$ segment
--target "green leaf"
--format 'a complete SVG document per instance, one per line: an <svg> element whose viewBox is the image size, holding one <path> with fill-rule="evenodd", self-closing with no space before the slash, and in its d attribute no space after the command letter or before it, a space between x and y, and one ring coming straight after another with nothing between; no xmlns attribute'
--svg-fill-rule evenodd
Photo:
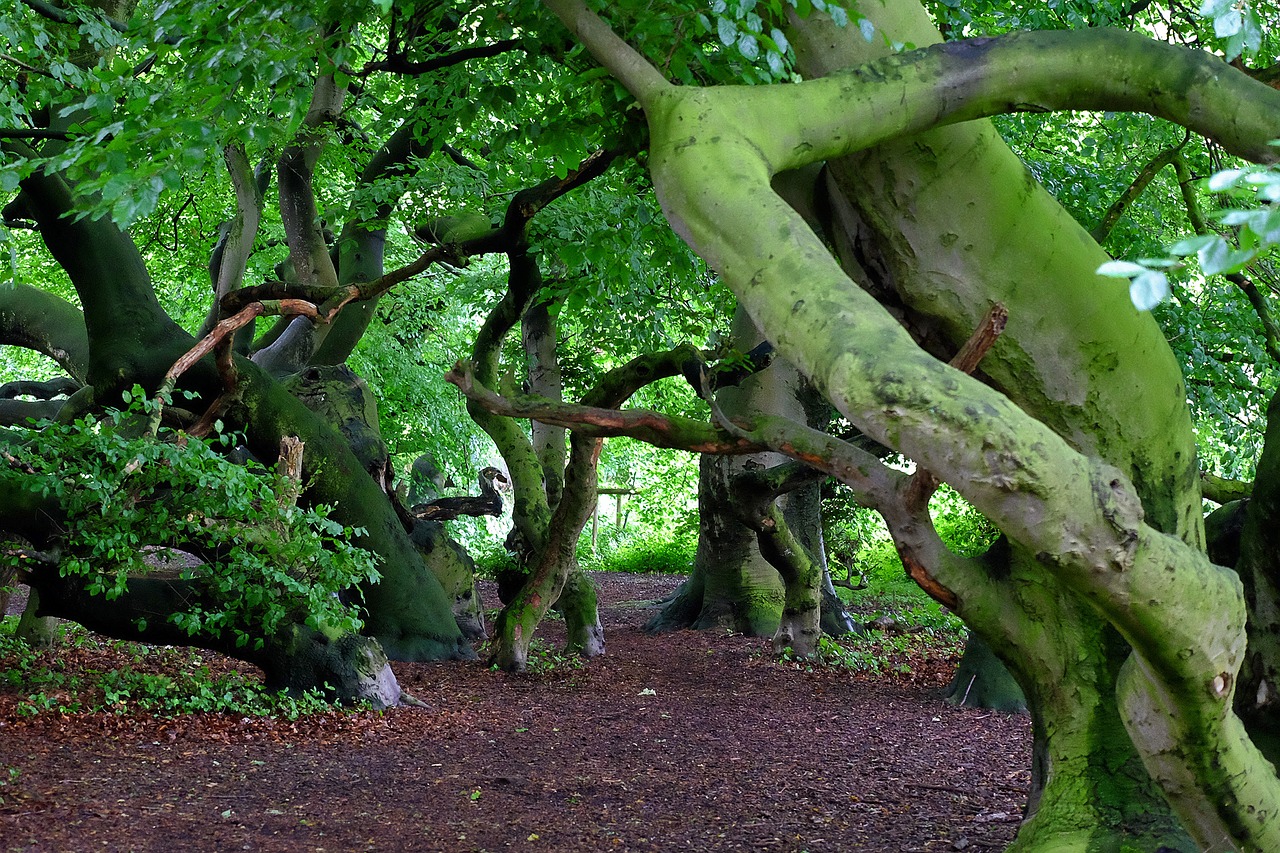
<svg viewBox="0 0 1280 853"><path fill-rule="evenodd" d="M718 17L717 21L718 37L723 45L728 46L734 44L737 39L737 28L735 23L723 17Z"/></svg>
<svg viewBox="0 0 1280 853"><path fill-rule="evenodd" d="M1179 257L1183 257L1197 253L1211 243L1220 238L1215 235L1198 235L1181 240L1169 248L1169 253Z"/></svg>
<svg viewBox="0 0 1280 853"><path fill-rule="evenodd" d="M1135 307L1140 311L1149 311L1167 299L1169 295L1169 286L1167 277L1163 272L1148 270L1134 278L1130 285L1130 298Z"/></svg>
<svg viewBox="0 0 1280 853"><path fill-rule="evenodd" d="M1213 18L1213 22L1215 34L1218 38L1227 38L1237 35L1243 28L1243 15L1238 9L1230 8L1223 14L1219 14Z"/></svg>
<svg viewBox="0 0 1280 853"><path fill-rule="evenodd" d="M1097 274L1110 277L1129 278L1147 272L1146 268L1136 263L1120 260L1112 260L1101 265L1097 270Z"/></svg>
<svg viewBox="0 0 1280 853"><path fill-rule="evenodd" d="M1199 251L1197 255L1202 271L1206 276L1210 276L1238 271L1251 259L1253 253L1233 249L1224 239L1218 238Z"/></svg>
<svg viewBox="0 0 1280 853"><path fill-rule="evenodd" d="M1211 176L1208 181L1208 189L1212 192L1222 192L1235 186L1248 172L1243 169L1232 169L1218 172Z"/></svg>
<svg viewBox="0 0 1280 853"><path fill-rule="evenodd" d="M757 39L752 35L748 33L744 33L738 40L737 45L740 52L748 61L755 61L759 56L759 45Z"/></svg>

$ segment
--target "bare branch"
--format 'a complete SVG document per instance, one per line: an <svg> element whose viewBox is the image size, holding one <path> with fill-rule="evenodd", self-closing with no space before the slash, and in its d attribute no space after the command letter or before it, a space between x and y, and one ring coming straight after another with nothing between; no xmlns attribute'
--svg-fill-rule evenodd
<svg viewBox="0 0 1280 853"><path fill-rule="evenodd" d="M366 63L360 70L351 72L353 76L366 77L376 72L385 72L403 75L421 75L460 64L473 59L494 57L510 51L523 49L522 41L518 39L509 39L483 45L476 45L460 49L451 53L420 62L409 61L403 54L390 55L383 60Z"/></svg>
<svg viewBox="0 0 1280 853"><path fill-rule="evenodd" d="M571 403L561 403L526 395L501 396L478 382L469 362L459 361L444 378L459 388L466 397L491 413L512 418L532 418L548 424L565 427L589 437L599 438L629 436L660 447L721 455L758 452L767 448L758 443L734 438L704 422L640 409L625 410Z"/></svg>
<svg viewBox="0 0 1280 853"><path fill-rule="evenodd" d="M1093 239L1100 244L1105 243L1112 230L1131 205L1141 194L1160 171L1180 157L1182 149L1190 139L1191 134L1188 130L1182 141L1177 145L1163 150L1144 165L1129 186L1104 214L1098 225L1090 232Z"/></svg>

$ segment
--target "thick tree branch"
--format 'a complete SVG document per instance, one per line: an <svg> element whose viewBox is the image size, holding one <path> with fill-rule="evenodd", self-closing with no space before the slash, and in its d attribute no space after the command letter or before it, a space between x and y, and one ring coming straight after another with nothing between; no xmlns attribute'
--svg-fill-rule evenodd
<svg viewBox="0 0 1280 853"><path fill-rule="evenodd" d="M229 145L224 148L224 158L236 197L236 212L233 219L223 225L221 238L214 251L210 264L210 272L214 289L214 300L197 336L203 337L211 332L219 320L221 302L230 293L241 288L262 213L265 193L265 173L259 174L251 167L242 145Z"/></svg>
<svg viewBox="0 0 1280 853"><path fill-rule="evenodd" d="M514 250L530 219L554 200L603 173L622 149L610 149L594 152L564 178L552 178L517 194L509 205L502 225L480 236L457 243L433 246L425 251L413 262L370 281L356 282L340 286L314 283L276 281L242 289L231 294L224 300L223 312L234 313L253 301L295 298L312 302L320 313L326 313L335 305L375 298L440 262L462 266L466 257Z"/></svg>
<svg viewBox="0 0 1280 853"><path fill-rule="evenodd" d="M640 409L620 410L614 408L552 401L526 395L499 395L478 381L469 362L459 361L444 379L458 387L467 398L487 411L506 418L529 418L570 429L593 438L628 436L661 447L722 455L758 452L766 448L760 444L736 438L704 422Z"/></svg>
<svg viewBox="0 0 1280 853"><path fill-rule="evenodd" d="M671 84L641 55L615 34L609 26L587 8L581 0L544 0L544 4L556 15L576 39L586 46L599 63L608 70L647 108L658 94L671 88Z"/></svg>
<svg viewBox="0 0 1280 853"><path fill-rule="evenodd" d="M55 6L43 0L21 0L22 3L43 17L56 23L75 25L81 24L84 20L78 15ZM116 32L123 34L128 32L127 25L100 13L97 16Z"/></svg>
<svg viewBox="0 0 1280 853"><path fill-rule="evenodd" d="M339 281L325 236L325 225L317 207L313 182L315 167L342 109L346 88L337 84L334 74L321 74L316 78L309 108L293 141L284 151L277 166L279 197L279 208L289 250L288 262L293 280L303 287L331 294L338 290ZM300 319L292 322L276 340L253 355L254 361L275 375L293 372L313 355L317 343L312 325ZM238 311L241 306L223 305L223 311L229 314ZM262 297L243 298L241 305Z"/></svg>
<svg viewBox="0 0 1280 853"><path fill-rule="evenodd" d="M1203 497L1218 504L1225 504L1233 501L1246 499L1250 497L1253 491L1254 483L1221 477L1203 470L1200 475L1201 486Z"/></svg>
<svg viewBox="0 0 1280 853"><path fill-rule="evenodd" d="M59 297L40 289L24 285L15 285L9 288L0 289L0 344L23 347L43 354L53 359L79 383L84 384L87 380L89 365L89 342L83 312Z"/></svg>
<svg viewBox="0 0 1280 853"><path fill-rule="evenodd" d="M338 238L338 265L339 283L344 284L378 278L383 274L386 224L400 198L399 194L378 192L379 203L370 216L354 216L347 222ZM433 151L433 143L422 140L416 122L407 122L392 134L366 165L360 176L360 186L371 189L380 182L401 175L408 176L414 164L429 157ZM340 364L346 361L366 329L378 304L378 296L357 301L345 308L331 325L320 333L320 343L311 361L315 364Z"/></svg>

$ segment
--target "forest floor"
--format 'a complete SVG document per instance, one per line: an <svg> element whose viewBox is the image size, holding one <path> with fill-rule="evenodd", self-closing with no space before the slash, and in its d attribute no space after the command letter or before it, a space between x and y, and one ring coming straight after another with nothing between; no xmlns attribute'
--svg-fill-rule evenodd
<svg viewBox="0 0 1280 853"><path fill-rule="evenodd" d="M491 671L482 664L395 665L402 686L431 708L316 715L289 720L205 713L166 718L137 713L22 714L22 689L0 683L0 850L499 851L930 851L1003 849L1015 833L1029 784L1030 730L1028 718L950 707L937 698L955 660L899 660L877 674L773 661L765 641L719 632L683 631L649 637L640 626L681 577L598 575L608 654L580 667L543 650L537 671L518 677ZM114 646L83 643L62 653L69 666L109 670ZM563 626L551 621L539 633L554 645Z"/></svg>

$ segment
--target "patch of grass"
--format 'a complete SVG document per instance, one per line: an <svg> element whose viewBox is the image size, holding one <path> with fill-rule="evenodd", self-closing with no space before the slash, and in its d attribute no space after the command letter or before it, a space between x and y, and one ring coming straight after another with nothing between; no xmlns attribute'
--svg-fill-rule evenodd
<svg viewBox="0 0 1280 853"><path fill-rule="evenodd" d="M819 638L817 653L810 657L797 656L789 649L785 649L779 659L780 663L807 672L830 670L875 674L907 674L913 672L913 664L926 660L935 660L959 654L963 647L963 633L958 631L944 634L927 633L923 631L908 633L890 633L874 631L867 634L836 638L824 635Z"/></svg>
<svg viewBox="0 0 1280 853"><path fill-rule="evenodd" d="M585 533L579 543L578 553L579 565L583 570L640 574L686 574L692 570L696 548L696 539L685 540L650 534L615 534L611 531L604 531L599 536L595 547L591 544L589 532ZM478 577L495 578L500 572L516 568L512 556L499 548L482 551L472 556Z"/></svg>
<svg viewBox="0 0 1280 853"><path fill-rule="evenodd" d="M599 571L644 574L685 574L691 571L696 550L696 542L677 539L664 539L651 536L625 536L618 538L611 536L601 536L594 551L587 537L579 550L581 566L585 569Z"/></svg>
<svg viewBox="0 0 1280 853"><path fill-rule="evenodd" d="M250 716L273 716L293 720L308 714L334 711L334 706L315 691L298 696L266 690L257 678L235 670L210 667L209 654L188 648L150 646L138 643L103 639L75 625L63 624L59 642L51 649L34 649L14 636L8 624L0 634L0 694L18 694L15 710L19 715L33 716L43 713L67 714L97 712L123 714L140 712L163 716L208 712Z"/></svg>
<svg viewBox="0 0 1280 853"><path fill-rule="evenodd" d="M584 669L587 663L580 655L564 652L538 636L530 642L526 664L526 672L539 675ZM486 657L493 651L488 640L481 648L480 657ZM496 663L492 669L496 670Z"/></svg>

